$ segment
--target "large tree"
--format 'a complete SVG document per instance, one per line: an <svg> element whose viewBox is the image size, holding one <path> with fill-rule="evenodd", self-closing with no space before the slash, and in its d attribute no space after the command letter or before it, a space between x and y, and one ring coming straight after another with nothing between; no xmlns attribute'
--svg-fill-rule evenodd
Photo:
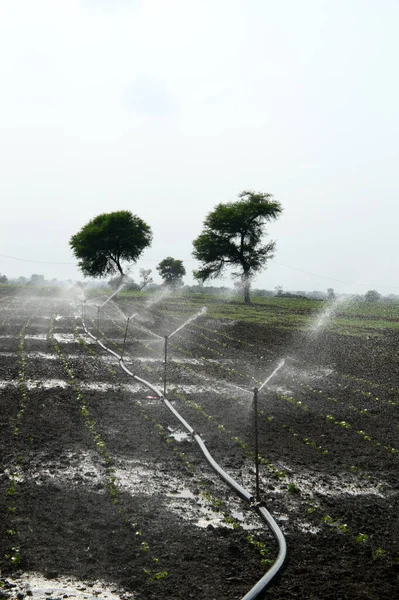
<svg viewBox="0 0 399 600"><path fill-rule="evenodd" d="M182 261L169 256L161 261L156 268L158 272L164 281L164 284L168 286L175 286L182 285L182 279L186 272Z"/></svg>
<svg viewBox="0 0 399 600"><path fill-rule="evenodd" d="M261 241L265 234L265 224L277 218L282 211L281 203L273 199L272 194L249 191L243 191L238 196L238 201L218 204L205 218L203 231L193 242L194 248L193 255L202 265L193 275L202 282L219 277L228 266L237 267L238 271L233 272L234 276L240 279L246 304L250 302L250 283L254 275L265 267L266 261L274 256L275 244L274 240L265 244Z"/></svg>
<svg viewBox="0 0 399 600"><path fill-rule="evenodd" d="M118 211L110 213L101 214L90 221L77 233L71 237L70 244L75 256L79 260L78 264L84 275L94 277L103 277L117 273L124 275L123 263L135 263L146 247L150 246L152 239L152 234L150 226L137 216L128 211Z"/></svg>

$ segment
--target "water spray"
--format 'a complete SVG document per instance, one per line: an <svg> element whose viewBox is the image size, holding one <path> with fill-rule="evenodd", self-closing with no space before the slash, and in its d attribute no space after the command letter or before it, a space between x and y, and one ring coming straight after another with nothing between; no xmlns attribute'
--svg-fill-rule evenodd
<svg viewBox="0 0 399 600"><path fill-rule="evenodd" d="M165 336L164 341L165 339L164 348L164 389L163 394L164 392L164 397L166 397L166 388L167 382L166 384L167 376L167 358L168 340L168 336Z"/></svg>
<svg viewBox="0 0 399 600"><path fill-rule="evenodd" d="M260 387L258 391L260 392L263 387L271 380L284 365L285 363L285 359L282 359L276 368L272 373L271 375L266 378L266 379Z"/></svg>
<svg viewBox="0 0 399 600"><path fill-rule="evenodd" d="M100 309L101 308L110 300L117 294L118 294L121 289L127 284L123 283L115 292L100 305Z"/></svg>
<svg viewBox="0 0 399 600"><path fill-rule="evenodd" d="M258 389L255 387L253 391L254 416L254 428L255 450L255 472L256 494L256 501L260 503L259 478L259 460L258 427Z"/></svg>
<svg viewBox="0 0 399 600"><path fill-rule="evenodd" d="M252 494L246 490L227 473L222 468L214 459L207 448L204 441L185 420L177 411L165 397L166 389L167 340L169 338L165 335L165 360L164 383L164 394L149 382L135 375L127 369L121 357L115 352L104 345L100 340L90 333L85 324L83 323L84 330L93 339L105 350L118 359L120 365L123 371L140 383L145 385L158 397L162 400L167 407L174 415L193 438L196 442L208 462L218 475L243 499L249 503L251 507L255 509L261 517L268 525L278 542L279 550L277 558L271 567L270 566L265 574L245 596L242 600L254 600L264 593L265 588L282 567L286 557L286 544L284 536L278 525L272 516L263 504L259 502L253 502L254 498ZM258 391L255 387L254 392L254 400L256 420L255 428L256 434L256 467L258 467L257 412L257 401ZM262 388L283 365L283 360L269 378L263 383ZM259 498L259 478L257 469L257 492L256 497ZM100 307L98 307L98 315Z"/></svg>
<svg viewBox="0 0 399 600"><path fill-rule="evenodd" d="M204 305L199 312L189 318L174 331L168 336L171 337L200 316L206 313L207 309Z"/></svg>
<svg viewBox="0 0 399 600"><path fill-rule="evenodd" d="M151 299L146 302L146 308L149 309L156 304L160 302L167 296L171 294L171 290L167 288L157 294Z"/></svg>

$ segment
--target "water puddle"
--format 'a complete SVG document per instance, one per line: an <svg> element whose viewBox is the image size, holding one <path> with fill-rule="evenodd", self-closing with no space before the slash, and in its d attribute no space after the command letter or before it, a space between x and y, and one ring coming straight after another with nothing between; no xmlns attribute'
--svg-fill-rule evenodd
<svg viewBox="0 0 399 600"><path fill-rule="evenodd" d="M77 339L73 333L54 333L53 336L56 341L64 343L77 343Z"/></svg>
<svg viewBox="0 0 399 600"><path fill-rule="evenodd" d="M24 384L28 390L41 389L66 388L71 386L69 381L62 379L53 379L49 378L47 379L28 379L24 381ZM83 381L78 383L79 389L85 392L85 390L102 392L115 391L119 391L119 385L105 382L85 382ZM124 388L133 393L137 393L147 389L146 387L138 383L136 384L125 384ZM4 389L8 386L18 387L19 381L15 379L11 380L0 380L0 389Z"/></svg>
<svg viewBox="0 0 399 600"><path fill-rule="evenodd" d="M67 381L60 379L45 379L41 380L26 380L23 382L27 389L30 390L41 388L42 389L50 389L59 387L64 388L68 387L70 385ZM14 379L15 380L0 380L0 389L3 389L9 386L18 387L19 385L19 381Z"/></svg>
<svg viewBox="0 0 399 600"><path fill-rule="evenodd" d="M70 334L54 333L53 336L56 341L66 343L76 343L77 341L75 335L71 333ZM47 333L42 333L38 334L26 334L24 337L25 340L42 341L47 341L48 337ZM17 337L14 335L8 334L0 335L0 339L14 339ZM87 336L87 342L91 341L91 337Z"/></svg>
<svg viewBox="0 0 399 600"><path fill-rule="evenodd" d="M315 525L305 521L298 521L296 524L297 529L301 532L303 533L310 534L314 535L320 533L322 529L319 527L315 526Z"/></svg>
<svg viewBox="0 0 399 600"><path fill-rule="evenodd" d="M190 435L186 432L178 429L175 430L169 426L168 425L168 430L172 433L170 433L169 437L175 438L174 439L179 442L186 441L190 441L191 439Z"/></svg>
<svg viewBox="0 0 399 600"><path fill-rule="evenodd" d="M234 359L223 358L217 359L202 359L182 357L183 358L168 357L168 364L188 365L201 366L206 366L207 363L211 363L216 365L225 364L231 365L235 363ZM160 356L159 358L153 357L137 357L138 361L146 363L153 363L164 362L164 358Z"/></svg>
<svg viewBox="0 0 399 600"><path fill-rule="evenodd" d="M57 459L48 460L45 456L38 456L30 460L28 470L20 472L20 480L29 479L39 486L46 484L50 481L57 481L64 484L94 487L103 493L104 489L104 469L101 465L101 458L95 451L84 451L77 453L71 450L63 452Z"/></svg>
<svg viewBox="0 0 399 600"><path fill-rule="evenodd" d="M128 593L123 590L118 589L117 583L114 585L100 581L93 581L85 582L69 577L59 576L48 578L39 573L22 573L19 577L12 577L2 578L5 583L2 593L7 593L4 597L13 600L20 600L25 597L36 599L58 600L72 598L75 600L99 600L103 599L112 600L120 600L122 594L124 600L129 600L137 597L135 593Z"/></svg>
<svg viewBox="0 0 399 600"><path fill-rule="evenodd" d="M177 391L189 394L206 393L210 392L214 394L221 395L226 395L226 387L223 383L218 389L215 385L188 384L182 384L176 385L168 382L167 386L169 390L171 389Z"/></svg>
<svg viewBox="0 0 399 600"><path fill-rule="evenodd" d="M39 351L30 351L24 353L26 359L32 359L53 360L58 360L59 358L58 354L52 353L47 353ZM70 355L69 358L73 358Z"/></svg>
<svg viewBox="0 0 399 600"><path fill-rule="evenodd" d="M296 485L302 492L307 494L311 497L318 495L327 497L358 496L363 496L370 495L385 498L388 494L389 487L382 480L376 483L372 483L366 478L355 475L357 474L343 473L338 475L322 474L316 475L312 472L305 472L303 471L299 474L292 475L290 468L285 465L278 465L278 468L287 472L289 476L290 483ZM284 493L285 491L282 487L279 492Z"/></svg>
<svg viewBox="0 0 399 600"><path fill-rule="evenodd" d="M234 528L233 522L226 520L223 512L201 493L200 488L195 487L196 483L194 479L192 488L183 487L180 479L169 474L168 469L155 470L153 465L130 459L120 459L115 472L117 485L132 495L143 494L147 495L162 494L168 510L175 512L183 519L198 527L205 528L210 527L219 527ZM249 510L247 515L240 510L241 503L237 497L231 497L231 516L236 519L244 529L258 529L264 527L255 514Z"/></svg>
<svg viewBox="0 0 399 600"><path fill-rule="evenodd" d="M181 498L194 498L198 497L198 494L195 494L188 489L184 488L182 489L167 493L167 497L176 498L174 499Z"/></svg>

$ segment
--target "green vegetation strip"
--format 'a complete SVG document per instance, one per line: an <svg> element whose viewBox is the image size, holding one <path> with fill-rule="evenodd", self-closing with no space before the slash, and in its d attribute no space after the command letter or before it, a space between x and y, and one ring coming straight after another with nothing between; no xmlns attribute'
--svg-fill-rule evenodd
<svg viewBox="0 0 399 600"><path fill-rule="evenodd" d="M171 298L162 300L159 305L172 315L181 316L182 312L188 313L197 311L200 305L206 305L208 309L207 318L234 320L259 324L263 324L278 328L307 331L314 319L330 306L329 302L309 299L281 298L277 297L267 298L253 297L251 305L247 305L237 300L227 300L221 297L203 294L185 294L175 299ZM370 303L355 301L349 301L333 308L332 316L325 325L325 331L330 331L340 335L360 336L381 335L384 330L390 330L399 328L399 303L388 303L380 302ZM137 301L141 299L140 295L127 292L120 294L125 301L130 298ZM147 294L144 297L151 301L151 294Z"/></svg>
<svg viewBox="0 0 399 600"><path fill-rule="evenodd" d="M330 414L322 415L316 415L306 404L292 396L277 393L276 398L280 400L286 401L306 412L308 412L315 416L319 416L324 419L327 423L336 425L344 430L351 431L361 436L364 441L371 442L380 449L382 448L391 454L397 454L399 450L389 444L385 445L379 441L375 440L363 430L358 430L350 423L344 420L339 420Z"/></svg>
<svg viewBox="0 0 399 600"><path fill-rule="evenodd" d="M50 330L48 336L51 341L56 352L61 360L71 386L75 393L75 397L80 407L80 413L95 445L97 451L104 460L106 465L106 488L113 504L117 506L120 502L121 491L117 485L114 465L103 438L98 430L96 421L91 415L88 405L82 392L77 384L73 370L70 365L68 359L62 351L54 336L55 315L53 315ZM148 543L142 539L142 531L137 528L137 523L132 522L126 515L126 508L122 507L119 510L120 515L124 518L124 522L134 528L137 538L141 540L140 545L140 550L147 553L154 563L159 563L159 559L150 555ZM158 580L168 576L167 572L158 571L154 573L152 569L145 569L145 573L153 580Z"/></svg>
<svg viewBox="0 0 399 600"><path fill-rule="evenodd" d="M16 567L22 562L22 555L20 547L18 543L18 507L17 503L18 495L18 486L23 480L22 465L24 458L22 454L18 454L14 462L9 468L9 483L6 489L6 495L7 499L6 503L10 524L5 531L7 537L11 538L10 546L6 552L5 557L10 566ZM25 340L26 330L34 318L41 307L40 302L25 324L21 329L18 335L18 351L17 355L18 371L18 381L19 399L18 408L15 420L10 425L12 433L15 438L19 437L20 433L20 427L23 419L28 398L28 392L25 379L26 360L25 351Z"/></svg>

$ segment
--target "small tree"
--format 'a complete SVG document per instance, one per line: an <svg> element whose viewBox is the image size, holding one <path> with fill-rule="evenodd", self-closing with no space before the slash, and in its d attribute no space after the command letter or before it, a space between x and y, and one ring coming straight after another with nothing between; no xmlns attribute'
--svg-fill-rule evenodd
<svg viewBox="0 0 399 600"><path fill-rule="evenodd" d="M1 275L0 273L0 283L3 284L7 284L8 282L8 277L7 279L6 275Z"/></svg>
<svg viewBox="0 0 399 600"><path fill-rule="evenodd" d="M336 298L335 293L333 288L328 288L327 291L327 296L328 300L334 300Z"/></svg>
<svg viewBox="0 0 399 600"><path fill-rule="evenodd" d="M142 290L146 286L153 283L153 279L151 275L152 271L151 269L145 269L141 268L139 271L140 279L139 289Z"/></svg>
<svg viewBox="0 0 399 600"><path fill-rule="evenodd" d="M202 263L201 268L194 272L194 276L201 281L219 277L228 266L238 267L238 271L232 275L241 279L245 302L250 303L250 283L254 275L265 267L266 261L274 256L275 242L262 245L262 238L265 234L265 224L270 221L276 219L282 211L280 203L274 200L271 194L248 191L244 191L239 194L239 201L223 204L218 204L205 218L203 231L193 242L194 247L193 256Z"/></svg>
<svg viewBox="0 0 399 600"><path fill-rule="evenodd" d="M33 285L44 285L45 283L45 277L41 274L32 274L30 278L30 282L29 283Z"/></svg>
<svg viewBox="0 0 399 600"><path fill-rule="evenodd" d="M171 257L167 257L158 264L156 268L163 280L165 285L174 287L182 285L183 282L182 279L186 272L182 261Z"/></svg>
<svg viewBox="0 0 399 600"><path fill-rule="evenodd" d="M103 277L117 273L121 276L124 276L123 262L133 263L137 261L143 250L151 244L152 238L151 228L141 219L128 211L119 211L117 212L100 214L89 222L76 234L71 237L70 244L74 254L79 260L78 264L84 276Z"/></svg>
<svg viewBox="0 0 399 600"><path fill-rule="evenodd" d="M376 302L380 300L381 296L378 291L374 290L370 290L368 291L367 291L364 298L365 298L365 301L370 302Z"/></svg>

